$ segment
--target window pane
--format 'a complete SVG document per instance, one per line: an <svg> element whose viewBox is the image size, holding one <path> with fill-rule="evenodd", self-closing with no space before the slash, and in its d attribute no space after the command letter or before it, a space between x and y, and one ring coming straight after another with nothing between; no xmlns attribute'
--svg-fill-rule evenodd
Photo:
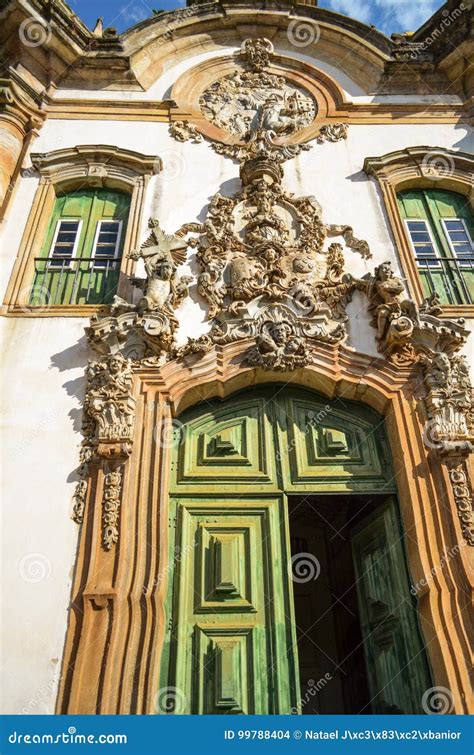
<svg viewBox="0 0 474 755"><path fill-rule="evenodd" d="M430 242L431 240L429 234L425 232L413 231L411 231L411 236L413 240L415 243L422 242Z"/></svg>
<svg viewBox="0 0 474 755"><path fill-rule="evenodd" d="M426 229L426 225L424 221L408 221L408 226L411 232L412 231L425 231Z"/></svg>
<svg viewBox="0 0 474 755"><path fill-rule="evenodd" d="M80 221L70 220L61 220L57 229L56 240L50 254L51 259L50 263L50 267L59 267L63 269L69 266L69 262L73 254L77 236L80 225Z"/></svg>
<svg viewBox="0 0 474 755"><path fill-rule="evenodd" d="M464 231L464 227L462 221L460 220L449 220L445 219L444 222L448 230L459 230Z"/></svg>

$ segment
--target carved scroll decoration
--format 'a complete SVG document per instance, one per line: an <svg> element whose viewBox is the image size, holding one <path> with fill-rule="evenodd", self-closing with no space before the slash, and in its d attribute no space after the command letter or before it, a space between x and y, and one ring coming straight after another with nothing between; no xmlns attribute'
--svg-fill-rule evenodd
<svg viewBox="0 0 474 755"><path fill-rule="evenodd" d="M170 123L169 130L170 135L178 141L185 142L189 140L196 142L203 142L203 136L194 125L185 120L184 121L178 120L180 121L174 121Z"/></svg>

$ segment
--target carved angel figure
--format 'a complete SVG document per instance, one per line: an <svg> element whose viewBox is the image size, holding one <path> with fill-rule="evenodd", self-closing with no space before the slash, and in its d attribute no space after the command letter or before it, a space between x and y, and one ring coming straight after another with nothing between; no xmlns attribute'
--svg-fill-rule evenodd
<svg viewBox="0 0 474 755"><path fill-rule="evenodd" d="M151 234L141 248L130 253L129 258L137 260L143 258L147 279L132 278L132 283L143 290L143 296L136 305L130 304L120 297L116 296L111 309L114 313L118 310L135 310L141 314L158 310L162 311L173 318L173 311L181 302L188 292L188 285L192 279L187 276L179 276L176 271L179 264L185 262L188 243L186 239L176 234L166 234L160 227L158 221L152 219L149 224L151 229Z"/></svg>
<svg viewBox="0 0 474 755"><path fill-rule="evenodd" d="M382 342L387 336L390 325L404 316L410 323L403 323L403 329L412 329L414 325L419 325L419 315L416 303L405 296L405 288L402 280L393 273L391 263L387 261L376 267L374 276L369 275L358 282L361 289L365 291L371 303L370 308L373 312L376 321L377 331L377 339Z"/></svg>

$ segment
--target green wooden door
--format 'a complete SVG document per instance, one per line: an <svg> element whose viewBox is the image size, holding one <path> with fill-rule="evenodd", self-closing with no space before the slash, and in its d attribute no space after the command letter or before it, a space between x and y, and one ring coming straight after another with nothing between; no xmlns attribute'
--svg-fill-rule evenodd
<svg viewBox="0 0 474 755"><path fill-rule="evenodd" d="M298 660L291 574L291 558L287 498L288 493L330 492L337 506L337 493L387 491L395 492L381 418L371 411L341 400L329 403L314 393L273 387L234 396L226 401L207 402L181 415L182 437L173 450L170 497L170 524L167 611L169 622L161 663L161 688L176 691L177 713L296 713L300 707ZM166 707L157 712L173 712Z"/></svg>
<svg viewBox="0 0 474 755"><path fill-rule="evenodd" d="M370 692L372 697L371 706L374 713L416 714L423 713L422 704L423 693L430 687L430 677L426 657L410 592L402 538L395 503L393 499L357 526L352 535L352 542L361 625Z"/></svg>

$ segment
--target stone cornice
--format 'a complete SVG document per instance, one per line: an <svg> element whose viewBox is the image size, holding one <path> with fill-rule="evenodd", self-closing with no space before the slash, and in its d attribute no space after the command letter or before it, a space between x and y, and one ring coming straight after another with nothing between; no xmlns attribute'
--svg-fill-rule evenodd
<svg viewBox="0 0 474 755"><path fill-rule="evenodd" d="M161 159L157 156L144 155L137 152L108 145L82 145L71 148L57 150L47 153L31 153L32 166L41 174L42 178L56 184L64 185L87 177L89 182L99 185L113 184L118 186L133 185L139 177L146 175L150 176L160 172L162 165Z"/></svg>
<svg viewBox="0 0 474 755"><path fill-rule="evenodd" d="M13 0L3 15L6 59L12 65L23 64L45 87L52 81L72 87L100 88L112 82L115 89L147 89L162 71L166 60L172 53L176 61L188 58L198 45L199 51L219 49L223 43L239 45L251 26L253 36L258 25L264 26L267 36L271 28L274 43L284 49L310 54L314 50L323 59L340 61L341 67L368 91L421 92L426 83L431 90L460 91L469 94L469 89L451 70L472 35L469 11L457 12L447 4L412 36L395 35L390 39L374 28L324 8L279 0L257 8L254 3L237 1L198 3L186 8L157 14L118 36L110 32L100 37L94 35L62 0ZM319 29L317 46L292 45L287 33L290 23L298 21L311 30ZM21 24L33 19L45 30L44 39L32 45L15 45ZM452 24L428 44L424 43L447 17L445 13L456 14Z"/></svg>

